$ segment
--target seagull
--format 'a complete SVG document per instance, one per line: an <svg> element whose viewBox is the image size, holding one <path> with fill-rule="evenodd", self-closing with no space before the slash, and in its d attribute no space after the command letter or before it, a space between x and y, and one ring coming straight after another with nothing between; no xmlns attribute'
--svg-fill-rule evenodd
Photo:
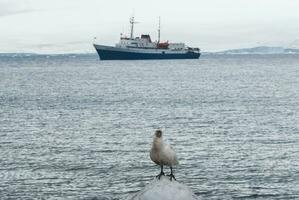
<svg viewBox="0 0 299 200"><path fill-rule="evenodd" d="M170 175L166 175L169 176L171 181L172 179L176 180L174 175L173 172L173 166L178 164L178 162L175 151L172 148L169 144L164 144L163 142L162 135L162 131L158 129L158 130L155 131L155 135L153 140L152 149L151 147L150 157L152 161L161 167L161 171L159 175L155 176L159 179L163 176L165 175L163 171L163 165L169 166L171 171Z"/></svg>

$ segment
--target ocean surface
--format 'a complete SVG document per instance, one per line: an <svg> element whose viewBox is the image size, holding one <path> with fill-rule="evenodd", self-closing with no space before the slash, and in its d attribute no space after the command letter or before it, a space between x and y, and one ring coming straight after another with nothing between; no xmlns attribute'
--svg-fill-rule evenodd
<svg viewBox="0 0 299 200"><path fill-rule="evenodd" d="M111 200L122 199L140 190L158 174L160 169L148 158L155 129L160 128L164 131L164 139L173 145L181 164L175 169L176 180L189 186L200 199L299 199L299 55L204 55L198 60L100 61L96 55L39 56L29 55L13 56L0 56L0 199L90 199Z"/></svg>

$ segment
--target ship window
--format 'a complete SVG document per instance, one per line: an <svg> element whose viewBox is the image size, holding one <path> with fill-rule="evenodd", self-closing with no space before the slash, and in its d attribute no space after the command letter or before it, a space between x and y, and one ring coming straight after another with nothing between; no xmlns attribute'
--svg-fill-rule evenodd
<svg viewBox="0 0 299 200"><path fill-rule="evenodd" d="M165 51L162 51L162 54L165 54Z"/></svg>

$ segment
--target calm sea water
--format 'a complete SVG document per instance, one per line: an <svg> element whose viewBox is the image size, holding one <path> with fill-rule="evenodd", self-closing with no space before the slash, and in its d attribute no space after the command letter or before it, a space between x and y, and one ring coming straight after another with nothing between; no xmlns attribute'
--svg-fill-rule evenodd
<svg viewBox="0 0 299 200"><path fill-rule="evenodd" d="M164 138L175 147L180 163L175 172L177 180L189 186L202 199L299 199L299 55L282 55L248 56L204 56L198 60L138 61L99 61L96 56L56 56L0 57L0 199L122 199L141 189L159 173L159 167L154 165L149 158L149 151L155 129L160 128L164 131Z"/></svg>

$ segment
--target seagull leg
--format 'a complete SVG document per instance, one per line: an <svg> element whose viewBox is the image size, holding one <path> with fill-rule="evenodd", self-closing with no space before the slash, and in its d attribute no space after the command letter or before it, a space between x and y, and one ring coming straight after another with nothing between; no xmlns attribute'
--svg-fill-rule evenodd
<svg viewBox="0 0 299 200"><path fill-rule="evenodd" d="M160 181L161 176L164 176L165 175L163 171L163 165L161 165L161 170L160 174L155 177L158 178Z"/></svg>
<svg viewBox="0 0 299 200"><path fill-rule="evenodd" d="M170 166L171 171L170 175L166 175L170 177L170 181L172 181L172 179L176 180L175 176L174 176L172 167Z"/></svg>

